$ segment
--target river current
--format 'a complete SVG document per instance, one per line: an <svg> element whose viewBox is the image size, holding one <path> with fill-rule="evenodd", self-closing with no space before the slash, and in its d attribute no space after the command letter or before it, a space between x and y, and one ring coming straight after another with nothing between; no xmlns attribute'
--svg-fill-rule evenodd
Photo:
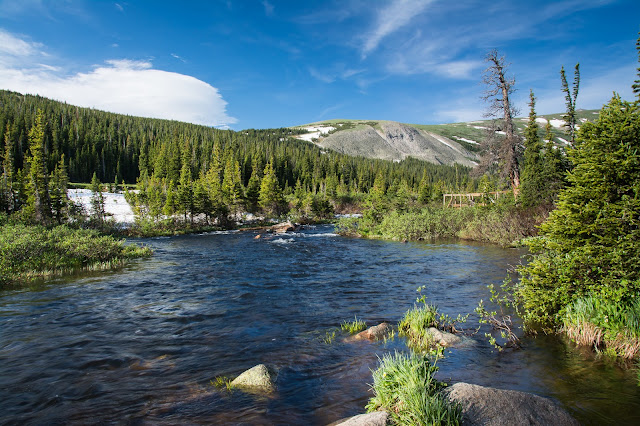
<svg viewBox="0 0 640 426"><path fill-rule="evenodd" d="M417 287L424 286L429 301L451 316L472 312L480 299L488 300L487 284L501 284L510 265L518 264L522 251L461 242L401 243L344 238L336 235L328 225L293 234L255 239L256 232L229 232L141 240L153 248L155 256L129 264L120 270L47 281L28 289L0 292L0 424L325 424L363 412L370 394L371 372L384 352L407 351L403 341L346 343L339 328L332 343L325 338L344 321L359 317L370 326L386 321L396 324L415 301ZM526 391L554 399L584 424L640 424L640 388L637 375L553 335L523 339L524 350L497 352L484 340L482 328L467 346L450 349L439 363L438 379ZM277 392L264 395L218 389L211 384L219 376L233 377L261 362L276 371Z"/></svg>

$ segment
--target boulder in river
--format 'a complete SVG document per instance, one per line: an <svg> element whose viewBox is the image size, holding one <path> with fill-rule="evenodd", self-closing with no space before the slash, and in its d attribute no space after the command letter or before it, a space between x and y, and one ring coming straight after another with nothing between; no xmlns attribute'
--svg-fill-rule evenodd
<svg viewBox="0 0 640 426"><path fill-rule="evenodd" d="M446 347L455 345L461 342L463 340L459 336L445 331L440 330L434 327L429 327L428 331L433 338L435 343L439 344L441 346Z"/></svg>
<svg viewBox="0 0 640 426"><path fill-rule="evenodd" d="M457 403L461 406L463 415L463 425L484 425L488 426L511 425L554 425L558 426L571 425L571 426L580 424L562 408L552 400L529 393L511 390L503 390L460 382L448 387L444 392L449 400Z"/></svg>
<svg viewBox="0 0 640 426"><path fill-rule="evenodd" d="M272 232L276 233L276 234L289 232L293 232L299 229L299 225L291 223L292 222L283 222L274 225L270 228Z"/></svg>
<svg viewBox="0 0 640 426"><path fill-rule="evenodd" d="M388 413L384 411L375 411L375 412L365 414L357 415L331 424L334 426L385 426L388 421Z"/></svg>
<svg viewBox="0 0 640 426"><path fill-rule="evenodd" d="M274 390L274 385L268 368L263 364L259 364L244 372L230 383L233 386L242 387L265 391L268 392Z"/></svg>
<svg viewBox="0 0 640 426"><path fill-rule="evenodd" d="M376 326L373 326L353 336L353 340L381 340L386 336L392 331L392 327L388 323L384 322Z"/></svg>

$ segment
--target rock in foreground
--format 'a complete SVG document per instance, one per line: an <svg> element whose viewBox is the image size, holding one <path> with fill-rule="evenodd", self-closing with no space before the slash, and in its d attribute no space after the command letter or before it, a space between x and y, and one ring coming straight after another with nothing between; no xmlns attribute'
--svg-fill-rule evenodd
<svg viewBox="0 0 640 426"><path fill-rule="evenodd" d="M269 392L274 390L274 385L268 368L263 364L259 364L244 372L230 383L233 386L250 388Z"/></svg>
<svg viewBox="0 0 640 426"><path fill-rule="evenodd" d="M284 223L279 223L274 225L270 228L272 232L277 234L289 232L293 232L299 229L299 225L291 223L292 222L282 222Z"/></svg>
<svg viewBox="0 0 640 426"><path fill-rule="evenodd" d="M384 411L377 411L375 412L358 415L342 420L332 424L336 426L385 426L388 421L388 413Z"/></svg>
<svg viewBox="0 0 640 426"><path fill-rule="evenodd" d="M580 425L564 409L551 400L533 394L510 390L502 390L465 383L456 383L444 391L450 401L459 403L463 413L463 425L485 425L489 426L514 425L554 425L558 426L571 425Z"/></svg>

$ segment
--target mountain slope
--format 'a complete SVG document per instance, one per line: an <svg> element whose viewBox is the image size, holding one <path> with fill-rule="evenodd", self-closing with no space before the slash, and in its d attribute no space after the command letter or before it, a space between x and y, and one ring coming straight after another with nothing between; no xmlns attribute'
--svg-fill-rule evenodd
<svg viewBox="0 0 640 426"><path fill-rule="evenodd" d="M451 165L455 163L473 167L479 159L480 143L485 140L492 127L492 120L434 125L406 124L391 121L330 120L296 127L298 129L305 129L309 132L295 137L313 142L318 146L346 154L371 158L399 161L408 157L412 157L433 163ZM567 137L563 125L562 114L538 116L539 134L542 139L545 135L544 128L548 120L551 124L555 142L560 146L567 145ZM578 123L595 120L599 112L595 110L577 110ZM514 120L516 131L523 136L528 118L519 117Z"/></svg>
<svg viewBox="0 0 640 426"><path fill-rule="evenodd" d="M471 167L476 164L477 154L464 148L460 143L437 134L405 124L391 121L377 121L373 122L355 121L342 121L340 122L325 122L313 127L315 138L310 139L318 145L344 154L398 161L411 157L437 164L452 164L456 163ZM298 137L307 139L304 134Z"/></svg>

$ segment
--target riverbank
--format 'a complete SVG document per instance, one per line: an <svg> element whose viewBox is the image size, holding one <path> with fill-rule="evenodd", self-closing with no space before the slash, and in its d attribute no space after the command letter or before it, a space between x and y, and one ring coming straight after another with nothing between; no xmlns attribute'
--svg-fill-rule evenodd
<svg viewBox="0 0 640 426"><path fill-rule="evenodd" d="M524 238L536 235L538 225L546 219L548 212L544 209L525 209L510 205L484 207L448 208L432 206L417 210L404 212L392 211L385 215L379 222L367 219L367 214L362 218L341 219L337 224L337 232L342 235L397 241L432 241L442 238L452 238L496 244L503 247L519 246Z"/></svg>

